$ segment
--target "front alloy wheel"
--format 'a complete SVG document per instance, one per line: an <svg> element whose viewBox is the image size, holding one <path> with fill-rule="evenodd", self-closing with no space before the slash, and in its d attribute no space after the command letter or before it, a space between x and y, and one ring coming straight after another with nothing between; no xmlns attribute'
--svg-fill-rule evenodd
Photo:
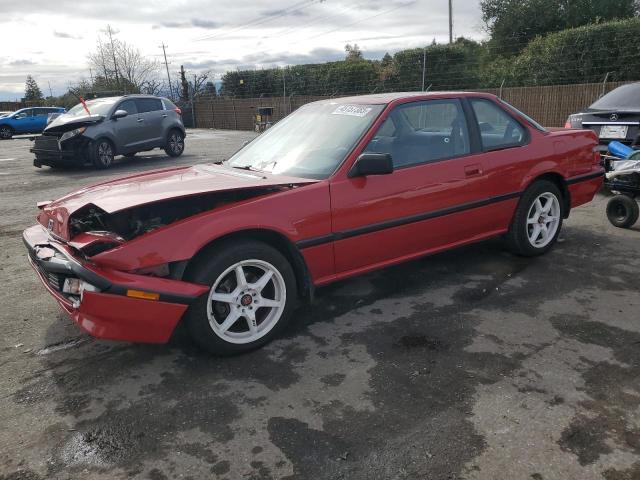
<svg viewBox="0 0 640 480"><path fill-rule="evenodd" d="M101 140L94 146L93 159L93 163L96 168L106 169L110 167L113 162L115 154L114 148L110 142L106 140Z"/></svg>
<svg viewBox="0 0 640 480"><path fill-rule="evenodd" d="M277 336L286 327L297 300L297 286L295 273L287 258L277 249L266 243L249 239L226 241L197 256L185 274L185 280L198 284L211 286L208 294L202 296L190 306L185 317L186 326L193 340L206 350L217 355L230 355L242 353L258 348Z"/></svg>
<svg viewBox="0 0 640 480"><path fill-rule="evenodd" d="M11 139L13 135L13 132L11 128L7 126L4 126L0 127L0 139Z"/></svg>
<svg viewBox="0 0 640 480"><path fill-rule="evenodd" d="M211 327L215 334L227 342L238 344L244 344L257 341L265 335L276 325L284 310L286 302L286 287L283 277L275 267L267 262L259 260L252 259L239 262L231 266L220 275L211 289L207 306L207 316Z"/></svg>

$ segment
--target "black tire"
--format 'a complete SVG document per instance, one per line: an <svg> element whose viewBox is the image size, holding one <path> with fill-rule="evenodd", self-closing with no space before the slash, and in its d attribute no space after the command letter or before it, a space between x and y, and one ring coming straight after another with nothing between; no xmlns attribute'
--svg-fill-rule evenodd
<svg viewBox="0 0 640 480"><path fill-rule="evenodd" d="M203 295L191 305L185 316L186 327L193 341L212 354L226 356L241 354L261 347L280 334L290 321L292 313L297 303L297 285L294 271L287 259L276 249L262 242L249 240L222 243L200 257L192 270L188 271L186 276L189 281L213 287L216 282L227 270L240 262L253 260L267 263L278 271L284 284L286 300L280 317L271 322L273 326L263 336L249 343L231 343L215 332L209 321L208 313L209 293ZM249 330L248 317L242 317L231 327L241 330ZM225 302L217 306L217 302L212 302L212 309L215 313L217 307L229 308ZM222 311L220 321L214 320L220 326L230 313L228 309L225 316ZM242 303L238 303L234 308L244 308ZM250 281L247 273L247 280L250 284L254 280ZM260 307L255 312L257 318ZM269 309L265 315L272 311Z"/></svg>
<svg viewBox="0 0 640 480"><path fill-rule="evenodd" d="M635 224L640 214L640 209L635 199L625 195L617 195L609 200L606 210L607 216L611 224L619 228L629 228Z"/></svg>
<svg viewBox="0 0 640 480"><path fill-rule="evenodd" d="M0 127L0 140L6 140L11 139L14 133L13 129L9 126L4 125Z"/></svg>
<svg viewBox="0 0 640 480"><path fill-rule="evenodd" d="M91 162L95 168L104 169L111 167L115 156L115 149L112 143L106 139L99 139L91 144Z"/></svg>
<svg viewBox="0 0 640 480"><path fill-rule="evenodd" d="M185 146L184 137L183 133L177 129L173 129L168 133L165 145L164 150L166 154L172 157L179 157L184 151Z"/></svg>
<svg viewBox="0 0 640 480"><path fill-rule="evenodd" d="M124 157L130 159L130 158L134 158L136 156L137 152L133 152L125 154L124 153Z"/></svg>
<svg viewBox="0 0 640 480"><path fill-rule="evenodd" d="M534 183L526 190L521 198L513 218L508 232L506 236L507 245L512 252L518 255L529 257L541 255L549 251L555 244L560 233L565 213L564 208L565 203L562 194L555 183L545 180L539 180ZM542 246L535 246L530 239L530 228L534 228L528 222L529 214L538 198L542 195L548 194L554 195L557 200L560 213L555 234Z"/></svg>

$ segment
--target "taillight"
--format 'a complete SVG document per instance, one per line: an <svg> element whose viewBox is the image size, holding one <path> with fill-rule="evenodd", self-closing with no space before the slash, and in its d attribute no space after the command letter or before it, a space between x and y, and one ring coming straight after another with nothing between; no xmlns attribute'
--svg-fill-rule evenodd
<svg viewBox="0 0 640 480"><path fill-rule="evenodd" d="M570 120L568 119L565 124L564 128L567 129L571 129L572 127Z"/></svg>
<svg viewBox="0 0 640 480"><path fill-rule="evenodd" d="M177 114L181 116L182 114L182 110L178 107L177 106L174 110Z"/></svg>

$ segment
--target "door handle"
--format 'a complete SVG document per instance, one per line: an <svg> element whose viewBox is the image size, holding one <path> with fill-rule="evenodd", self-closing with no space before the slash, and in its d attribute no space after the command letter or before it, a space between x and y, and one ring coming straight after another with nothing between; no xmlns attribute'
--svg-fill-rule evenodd
<svg viewBox="0 0 640 480"><path fill-rule="evenodd" d="M139 123L144 121L144 119L140 118L138 118L137 121Z"/></svg>
<svg viewBox="0 0 640 480"><path fill-rule="evenodd" d="M169 116L167 114L163 114L162 116L163 118L167 118Z"/></svg>
<svg viewBox="0 0 640 480"><path fill-rule="evenodd" d="M468 165L464 167L465 175L466 177L470 177L481 176L483 172L480 164L474 164L472 165Z"/></svg>

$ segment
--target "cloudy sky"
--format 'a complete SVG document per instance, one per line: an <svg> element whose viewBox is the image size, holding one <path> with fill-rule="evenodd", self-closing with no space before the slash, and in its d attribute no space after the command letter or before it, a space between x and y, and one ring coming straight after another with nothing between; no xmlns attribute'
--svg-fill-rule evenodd
<svg viewBox="0 0 640 480"><path fill-rule="evenodd" d="M0 100L14 100L23 96L25 76L32 73L47 96L50 85L54 95L63 93L69 83L89 76L87 57L108 24L117 32L117 37L136 46L147 56L162 60L161 42L168 45L167 53L172 75L183 65L190 72L210 70L217 80L227 70L239 68L255 68L343 59L345 43L358 43L366 58L381 58L384 53L423 45L433 41L448 42L448 0L273 0L269 1L237 0L229 2L197 0L32 0L0 0L0 31L3 42L0 52ZM479 39L484 37L477 0L454 0L454 35Z"/></svg>

